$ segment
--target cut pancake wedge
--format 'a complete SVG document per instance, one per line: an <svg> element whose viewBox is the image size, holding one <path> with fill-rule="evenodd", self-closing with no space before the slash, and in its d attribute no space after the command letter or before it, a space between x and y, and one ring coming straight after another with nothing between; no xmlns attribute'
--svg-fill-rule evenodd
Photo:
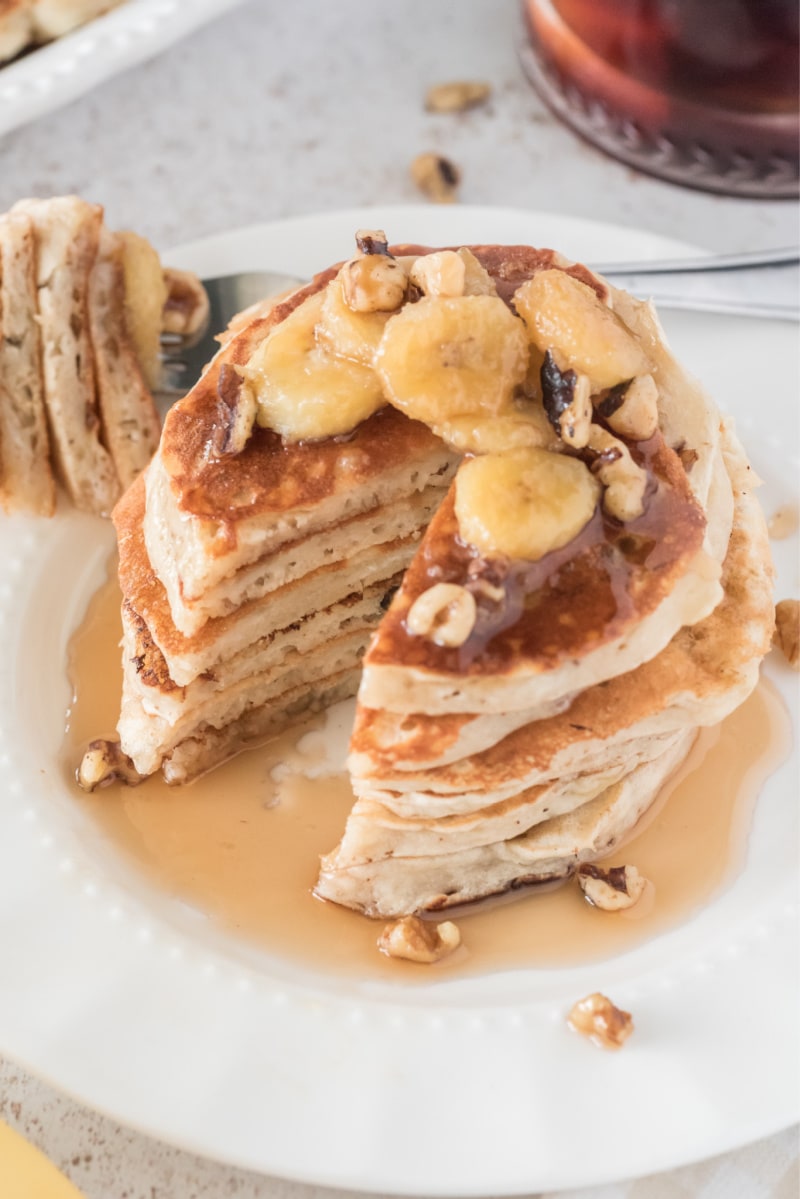
<svg viewBox="0 0 800 1199"><path fill-rule="evenodd" d="M21 509L49 517L55 510L55 484L49 460L49 436L45 409L41 357L41 339L37 315L37 278L35 233L32 218L22 213L0 215L0 497L8 510Z"/></svg>
<svg viewBox="0 0 800 1199"><path fill-rule="evenodd" d="M601 859L629 833L649 806L663 783L684 759L697 735L692 729L678 737L672 746L655 759L638 767L590 801L565 814L539 824L517 837L448 854L432 854L422 857L392 857L339 867L336 853L324 857L316 892L319 896L359 910L370 916L394 917L417 911L437 911L532 883L551 881L570 875L581 862Z"/></svg>
<svg viewBox="0 0 800 1199"><path fill-rule="evenodd" d="M745 700L757 682L759 662L770 646L773 622L769 544L763 516L751 489L750 468L732 430L723 427L722 446L735 500L734 524L723 568L724 601L703 621L679 630L664 650L629 673L582 690L566 711L544 720L534 720L483 750L446 765L420 770L410 769L410 743L405 746L404 769L398 771L388 736L384 755L372 754L371 721L358 713L350 768L361 769L354 782L358 798L340 846L324 860L318 890L321 895L374 914L398 914L409 895L407 880L393 899L406 858L416 859L409 874L419 879L420 890L413 901L417 908L445 906L438 897L449 892L457 855L470 854L485 872L483 884L472 878L469 899L532 880L528 848L554 842L528 837L529 828L574 828L563 820L571 811L593 812L593 793L632 770L635 783L622 782L625 795L636 794L635 811L639 814L656 796L652 789L646 802L645 783L661 777L655 763L677 765L699 727L716 724ZM436 717L416 722L414 746L424 761L432 756L424 740L428 728L434 744L441 743ZM592 860L607 843L593 833L579 860ZM446 904L464 900L460 889ZM519 862L520 876L512 875L514 861ZM524 833L507 835L515 826ZM426 868L418 859L431 858Z"/></svg>

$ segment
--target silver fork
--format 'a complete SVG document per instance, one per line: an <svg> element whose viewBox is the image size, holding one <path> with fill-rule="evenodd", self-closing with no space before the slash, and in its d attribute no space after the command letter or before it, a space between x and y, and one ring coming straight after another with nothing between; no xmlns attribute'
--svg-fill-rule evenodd
<svg viewBox="0 0 800 1199"><path fill-rule="evenodd" d="M659 307L789 320L800 320L800 250L796 247L773 251L650 262L597 264L592 268L632 294L651 297ZM254 303L300 285L303 279L268 271L233 274L204 280L210 303L209 323L192 340L165 336L162 340L163 367L161 393L166 403L189 390L219 346L214 335L225 327L234 315Z"/></svg>

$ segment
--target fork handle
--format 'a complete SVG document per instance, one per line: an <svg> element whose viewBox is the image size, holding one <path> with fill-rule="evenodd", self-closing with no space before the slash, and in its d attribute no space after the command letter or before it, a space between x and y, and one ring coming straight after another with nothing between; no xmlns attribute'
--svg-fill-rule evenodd
<svg viewBox="0 0 800 1199"><path fill-rule="evenodd" d="M632 293L649 295L658 306L792 320L800 320L800 253L796 247L773 251L668 260L646 264L634 263L599 265L596 270L616 285Z"/></svg>

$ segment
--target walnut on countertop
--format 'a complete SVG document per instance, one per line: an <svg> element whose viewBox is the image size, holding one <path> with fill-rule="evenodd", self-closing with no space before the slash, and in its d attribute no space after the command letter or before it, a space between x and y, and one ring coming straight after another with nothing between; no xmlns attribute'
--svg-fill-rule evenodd
<svg viewBox="0 0 800 1199"><path fill-rule="evenodd" d="M410 170L413 181L430 200L439 203L455 203L461 179L461 172L448 158L432 153L422 153L413 160Z"/></svg>
<svg viewBox="0 0 800 1199"><path fill-rule="evenodd" d="M485 82L469 81L453 81L432 86L426 94L425 107L427 111L438 113L458 113L480 106L488 100L491 94L491 86Z"/></svg>

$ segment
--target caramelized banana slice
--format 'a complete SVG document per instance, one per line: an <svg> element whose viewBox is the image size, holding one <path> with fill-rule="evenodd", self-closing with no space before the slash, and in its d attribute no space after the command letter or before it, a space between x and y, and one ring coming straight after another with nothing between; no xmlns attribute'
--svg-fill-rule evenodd
<svg viewBox="0 0 800 1199"><path fill-rule="evenodd" d="M356 312L345 302L341 276L336 276L325 289L316 336L321 345L331 353L371 367L386 324L392 313L382 311Z"/></svg>
<svg viewBox="0 0 800 1199"><path fill-rule="evenodd" d="M499 298L482 295L444 298L425 297L406 306L387 323L374 364L390 401L411 418L438 425L452 418L478 412L493 416L508 406L516 386L525 378L528 361L527 338L524 325Z"/></svg>
<svg viewBox="0 0 800 1199"><path fill-rule="evenodd" d="M289 441L323 438L347 433L385 404L381 384L374 371L367 366L332 354L318 343L315 332L321 316L324 292L310 297L274 329L254 354L243 371L254 390L258 406L256 420L259 425L273 429Z"/></svg>
<svg viewBox="0 0 800 1199"><path fill-rule="evenodd" d="M600 493L599 485L583 462L577 458L533 448L469 459L462 464L456 478L455 509L461 537L487 556L501 556L534 561L571 541L586 525L594 513Z"/></svg>
<svg viewBox="0 0 800 1199"><path fill-rule="evenodd" d="M442 423L433 425L433 431L454 449L462 453L494 454L525 447L555 448L557 440L541 405L532 400L523 407L510 409L490 418L482 418L481 414L458 416Z"/></svg>
<svg viewBox="0 0 800 1199"><path fill-rule="evenodd" d="M649 364L646 354L631 333L615 314L603 304L590 287L560 270L545 270L538 273L516 290L513 303L528 327L531 340L542 353L550 349L561 371L571 369L590 378L592 392L612 387L623 381L648 372Z"/></svg>

